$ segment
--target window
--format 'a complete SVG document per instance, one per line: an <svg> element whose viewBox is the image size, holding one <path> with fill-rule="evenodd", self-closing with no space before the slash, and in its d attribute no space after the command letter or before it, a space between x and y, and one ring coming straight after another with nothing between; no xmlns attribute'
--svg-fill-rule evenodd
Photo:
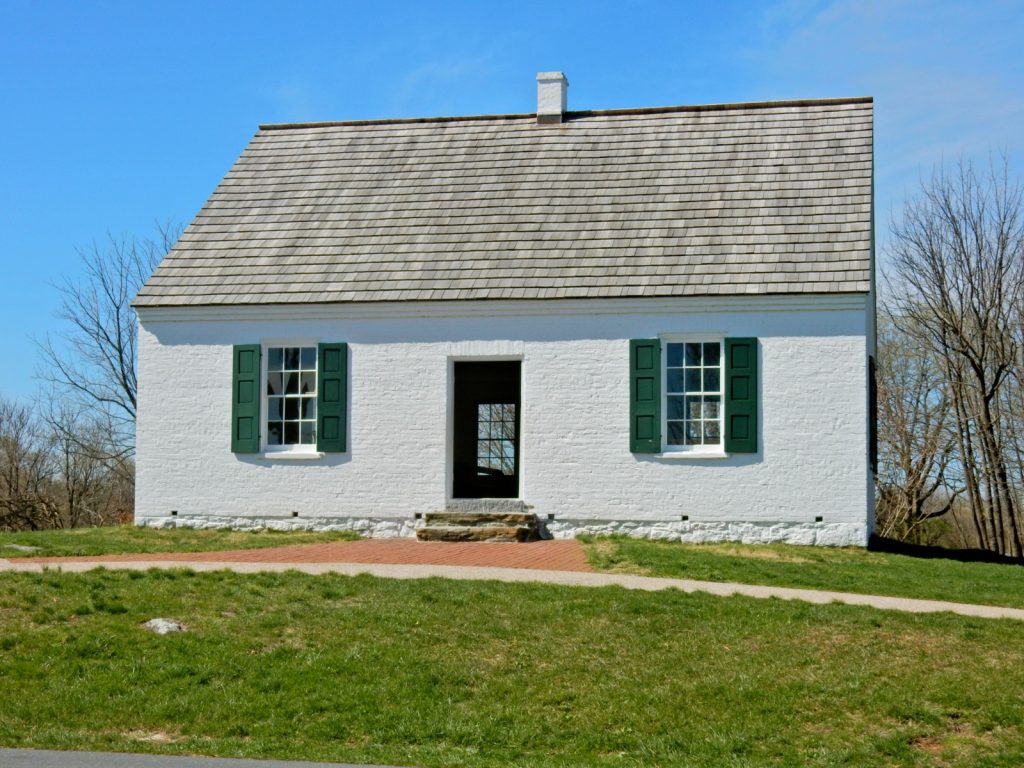
<svg viewBox="0 0 1024 768"><path fill-rule="evenodd" d="M266 447L268 451L299 450L314 450L317 443L317 346L267 346L265 354L266 365L265 378Z"/></svg>
<svg viewBox="0 0 1024 768"><path fill-rule="evenodd" d="M342 453L347 451L349 345L344 342L272 342L235 344L232 353L231 451L240 454L292 454L281 458L302 458L317 457L325 453Z"/></svg>
<svg viewBox="0 0 1024 768"><path fill-rule="evenodd" d="M477 474L488 476L498 474L510 476L515 472L516 405L512 403L480 403L478 407L477 434Z"/></svg>
<svg viewBox="0 0 1024 768"><path fill-rule="evenodd" d="M722 345L720 341L695 341L665 342L664 412L665 416L664 450L679 452L721 452L723 440L723 394Z"/></svg>
<svg viewBox="0 0 1024 768"><path fill-rule="evenodd" d="M637 455L670 453L714 457L738 454L757 454L759 444L759 339L754 337L690 338L676 336L667 338L641 338L629 340L629 450Z"/></svg>

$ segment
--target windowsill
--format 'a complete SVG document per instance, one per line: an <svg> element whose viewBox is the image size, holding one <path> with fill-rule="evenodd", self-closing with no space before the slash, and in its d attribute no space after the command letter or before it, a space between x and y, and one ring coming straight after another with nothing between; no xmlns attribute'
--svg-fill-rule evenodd
<svg viewBox="0 0 1024 768"><path fill-rule="evenodd" d="M717 451L713 452L705 451L697 452L675 451L668 451L655 454L655 458L674 460L716 460L729 458L729 454L723 451Z"/></svg>
<svg viewBox="0 0 1024 768"><path fill-rule="evenodd" d="M264 459L275 460L294 460L301 461L318 460L323 458L326 454L322 452L290 451L265 451L262 455Z"/></svg>

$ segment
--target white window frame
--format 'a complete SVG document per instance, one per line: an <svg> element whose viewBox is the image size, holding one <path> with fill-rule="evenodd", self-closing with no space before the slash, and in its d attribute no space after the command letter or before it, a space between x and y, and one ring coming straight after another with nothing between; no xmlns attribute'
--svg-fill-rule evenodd
<svg viewBox="0 0 1024 768"><path fill-rule="evenodd" d="M268 444L269 432L269 396L267 392L269 352L269 348L278 347L311 347L317 350L317 385L319 389L319 340L300 338L262 340L261 345L261 370L260 377L261 409L260 413L261 449L265 456L276 458L318 458L325 455L317 450L317 443L290 445L272 445Z"/></svg>
<svg viewBox="0 0 1024 768"><path fill-rule="evenodd" d="M664 334L659 336L661 351L661 451L663 455L681 458L722 458L726 456L725 443L726 410L725 397L725 336L716 334ZM668 367L667 363L668 347L669 343L674 344L697 343L718 343L720 351L719 403L720 441L718 445L669 445L668 440Z"/></svg>

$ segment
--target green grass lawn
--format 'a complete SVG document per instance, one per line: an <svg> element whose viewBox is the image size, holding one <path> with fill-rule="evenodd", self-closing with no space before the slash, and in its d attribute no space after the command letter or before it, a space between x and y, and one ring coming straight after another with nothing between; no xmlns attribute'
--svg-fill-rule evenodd
<svg viewBox="0 0 1024 768"><path fill-rule="evenodd" d="M906 555L872 552L858 548L835 548L783 545L704 544L696 545L616 537L587 537L583 539L592 565L599 570L723 582L731 582L820 589L1019 607L1024 607L1024 567L1016 565L919 558Z"/></svg>
<svg viewBox="0 0 1024 768"><path fill-rule="evenodd" d="M16 747L134 751L428 766L879 766L1018 766L1024 763L1024 647L1021 623L947 615L909 615L857 607L602 588L286 574L195 573L173 571L0 574L0 745ZM187 623L189 633L159 637L142 630L139 623L158 615Z"/></svg>
<svg viewBox="0 0 1024 768"><path fill-rule="evenodd" d="M164 529L140 528L128 525L122 526L10 533L0 533L0 558L43 556L70 556L138 553L191 552L246 549L358 539L358 535L351 532L318 533L293 531L289 532L261 531L199 530L186 528ZM9 544L25 545L39 548L38 552L23 552L4 546Z"/></svg>

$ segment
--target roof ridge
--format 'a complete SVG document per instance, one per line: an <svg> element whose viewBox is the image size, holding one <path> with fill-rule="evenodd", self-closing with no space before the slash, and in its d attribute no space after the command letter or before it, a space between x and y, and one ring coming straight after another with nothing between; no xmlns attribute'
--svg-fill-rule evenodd
<svg viewBox="0 0 1024 768"><path fill-rule="evenodd" d="M722 111L740 109L760 109L782 107L821 106L848 104L873 103L873 96L768 101L630 108L566 111L565 116L566 122L578 118L604 116L637 115L691 112ZM507 114L368 119L362 120L259 124L259 130L263 131L373 125L461 122L536 118L536 113L513 113Z"/></svg>

